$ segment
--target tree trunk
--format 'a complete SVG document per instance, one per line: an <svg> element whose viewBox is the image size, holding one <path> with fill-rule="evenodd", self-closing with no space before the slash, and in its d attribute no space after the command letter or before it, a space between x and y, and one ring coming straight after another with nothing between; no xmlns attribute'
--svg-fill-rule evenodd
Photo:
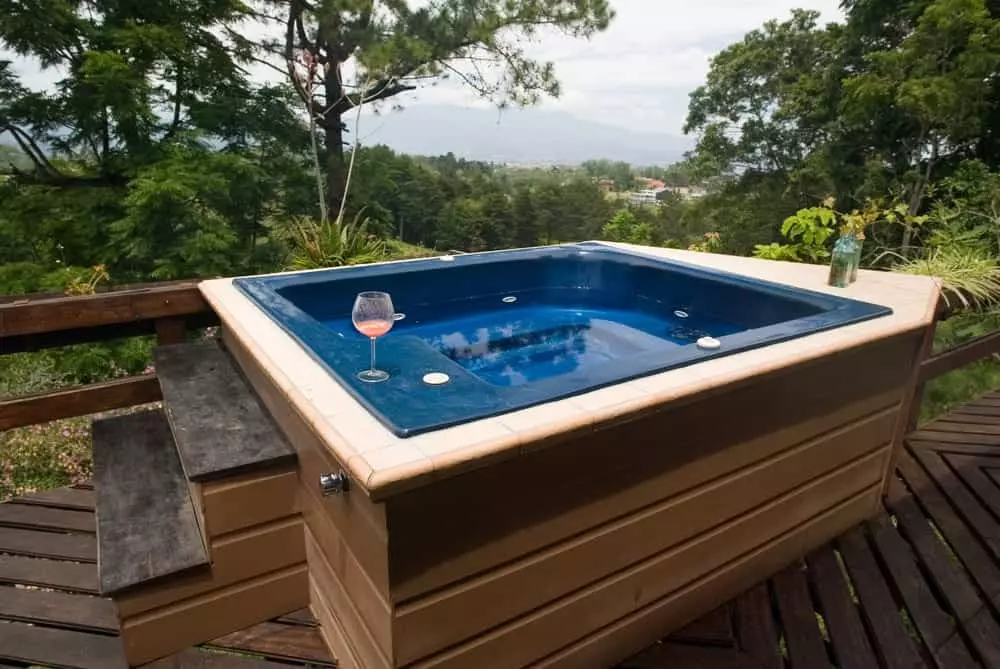
<svg viewBox="0 0 1000 669"><path fill-rule="evenodd" d="M324 119L323 126L325 141L326 191L327 212L331 220L335 220L340 209L345 187L346 175L345 157L343 139L343 126L339 117L333 118Z"/></svg>

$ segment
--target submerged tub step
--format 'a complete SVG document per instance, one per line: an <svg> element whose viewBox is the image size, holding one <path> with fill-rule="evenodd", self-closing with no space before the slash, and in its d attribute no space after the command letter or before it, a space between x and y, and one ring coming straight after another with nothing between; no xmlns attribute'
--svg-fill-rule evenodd
<svg viewBox="0 0 1000 669"><path fill-rule="evenodd" d="M206 568L209 562L191 498L166 419L162 411L157 410L93 421L93 477L96 494L99 581L101 593L107 595L165 577L200 568Z"/></svg>
<svg viewBox="0 0 1000 669"><path fill-rule="evenodd" d="M254 470L294 463L296 458L294 451L281 436L239 373L228 355L214 339L198 342L157 347L155 354L156 369L161 386L167 414L184 470L189 480L199 482L215 480Z"/></svg>

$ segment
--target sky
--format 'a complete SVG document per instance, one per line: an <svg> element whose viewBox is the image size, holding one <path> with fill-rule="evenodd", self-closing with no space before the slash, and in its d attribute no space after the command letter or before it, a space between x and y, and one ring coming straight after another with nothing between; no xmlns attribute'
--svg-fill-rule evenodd
<svg viewBox="0 0 1000 669"><path fill-rule="evenodd" d="M617 15L610 28L587 41L550 34L529 47L529 54L553 62L563 91L559 99L542 101L541 109L558 109L588 120L620 125L631 129L681 134L690 92L705 81L711 56L772 18L788 18L793 7L820 11L823 22L841 20L839 0L610 0ZM410 100L469 106L488 106L457 85L447 84L424 90L412 96Z"/></svg>
<svg viewBox="0 0 1000 669"><path fill-rule="evenodd" d="M689 93L704 81L712 55L771 18L787 18L794 7L820 11L824 21L840 20L839 0L610 0L617 15L608 30L588 40L573 39L560 34L547 33L526 47L530 56L555 63L562 90L560 98L543 100L540 109L564 111L580 118L641 131L681 135ZM445 82L404 96L400 102L406 106L422 102L463 107L490 107L456 82ZM53 72L41 72L33 62L14 63L28 85L46 87L59 77ZM0 50L0 58L12 56Z"/></svg>

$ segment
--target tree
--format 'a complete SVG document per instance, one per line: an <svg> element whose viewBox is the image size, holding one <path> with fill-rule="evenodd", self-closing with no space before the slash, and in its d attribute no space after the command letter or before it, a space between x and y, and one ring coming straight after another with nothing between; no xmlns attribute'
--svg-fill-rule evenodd
<svg viewBox="0 0 1000 669"><path fill-rule="evenodd" d="M638 221L634 213L626 208L618 211L602 229L602 237L610 241L649 245L652 241L652 230L648 223Z"/></svg>
<svg viewBox="0 0 1000 669"><path fill-rule="evenodd" d="M577 37L587 37L607 27L613 15L606 0L443 0L433 3L366 0L269 0L268 5L282 13L283 38L267 42L264 48L283 57L291 81L311 117L324 135L323 153L326 172L327 207L332 213L340 207L349 173L344 151L345 115L365 105L387 100L422 84L452 75L478 94L500 104L533 104L543 95L558 95L559 89L552 63L533 60L525 54L519 38L530 37L543 28L554 28ZM355 84L348 84L348 72L355 72Z"/></svg>
<svg viewBox="0 0 1000 669"><path fill-rule="evenodd" d="M11 73L8 62L0 62L0 132L8 135L33 162L33 170L10 169L19 182L74 186L124 186L136 167L156 159L160 145L192 127L195 116L253 96L242 66L250 54L224 35L246 15L239 0L154 0L125 3L109 0L47 0L43 2L0 1L0 44L18 55L35 59L43 68L64 74L52 90L32 90ZM56 153L84 160L87 170L70 175L56 168L43 147L51 147Z"/></svg>
<svg viewBox="0 0 1000 669"><path fill-rule="evenodd" d="M769 21L762 28L748 33L743 40L726 48L713 58L706 84L692 92L685 132L698 132L699 140L693 164L703 169L710 165L713 173L740 172L790 172L801 166L804 159L827 139L826 125L835 117L841 29L835 26L817 27L819 12L795 10L787 22Z"/></svg>
<svg viewBox="0 0 1000 669"><path fill-rule="evenodd" d="M1000 22L991 18L983 0L937 0L927 5L912 29L900 42L897 48L872 54L868 71L854 75L845 81L844 117L849 123L866 129L872 154L892 165L895 179L907 188L908 215L915 215L920 211L926 191L938 162L948 154L965 154L974 148L982 132L985 112L995 100L991 99L996 70L1000 67ZM912 229L906 227L902 244L904 254L909 249ZM896 132L881 132L887 117Z"/></svg>

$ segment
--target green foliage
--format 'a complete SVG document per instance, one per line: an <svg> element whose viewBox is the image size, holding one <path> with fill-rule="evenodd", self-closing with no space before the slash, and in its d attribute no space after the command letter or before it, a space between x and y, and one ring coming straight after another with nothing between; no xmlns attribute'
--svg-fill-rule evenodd
<svg viewBox="0 0 1000 669"><path fill-rule="evenodd" d="M793 246L796 255L812 262L820 262L830 257L830 253L827 248L827 241L833 234L836 228L837 216L835 211L830 207L813 207L800 210L794 215L787 218L783 223L781 229L782 235L793 242Z"/></svg>
<svg viewBox="0 0 1000 669"><path fill-rule="evenodd" d="M386 255L385 243L367 230L367 220L360 215L353 220L341 223L329 220L322 222L307 218L295 218L284 224L284 230L290 244L289 269L302 270L377 262L385 259Z"/></svg>
<svg viewBox="0 0 1000 669"><path fill-rule="evenodd" d="M943 288L942 294L949 306L960 306L966 308L981 308L992 304L1000 300L1000 268L995 257L986 256L981 250L954 247L934 248L926 257L905 260L893 270L903 273L937 277L941 279Z"/></svg>
<svg viewBox="0 0 1000 669"><path fill-rule="evenodd" d="M619 210L602 229L602 238L611 241L645 245L652 245L652 231L648 223L637 221L635 215L629 210Z"/></svg>
<svg viewBox="0 0 1000 669"><path fill-rule="evenodd" d="M780 261L801 262L803 261L799 254L799 249L798 245L787 244L773 243L756 245L752 256L761 259Z"/></svg>

